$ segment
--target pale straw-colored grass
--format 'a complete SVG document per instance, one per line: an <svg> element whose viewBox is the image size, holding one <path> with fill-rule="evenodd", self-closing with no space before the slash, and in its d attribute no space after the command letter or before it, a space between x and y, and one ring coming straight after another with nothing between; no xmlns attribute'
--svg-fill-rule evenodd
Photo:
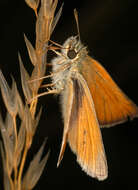
<svg viewBox="0 0 138 190"><path fill-rule="evenodd" d="M25 174L23 175L24 166L27 159L27 154L32 144L33 138L36 131L39 120L41 113L41 109L36 116L36 110L38 99L33 97L35 97L38 95L38 91L41 85L42 80L36 80L30 84L29 81L41 78L45 75L47 59L47 52L48 42L61 14L62 6L54 17L55 11L58 1L59 0L25 0L28 5L34 10L36 17L36 34L35 47L33 47L31 43L24 34L25 41L30 59L34 67L34 68L30 77L28 73L25 69L22 62L20 54L19 53L19 58L21 77L22 87L26 103L24 104L16 85L16 81L12 78L12 84L11 88L7 83L1 71L0 72L0 86L1 92L5 106L7 110L6 118L4 122L0 114L0 128L2 139L0 145L3 167L3 190L30 190L34 188L40 177L47 161L49 153L47 153L41 160L41 156L44 148L45 141L31 162ZM21 122L16 121L20 118Z"/></svg>

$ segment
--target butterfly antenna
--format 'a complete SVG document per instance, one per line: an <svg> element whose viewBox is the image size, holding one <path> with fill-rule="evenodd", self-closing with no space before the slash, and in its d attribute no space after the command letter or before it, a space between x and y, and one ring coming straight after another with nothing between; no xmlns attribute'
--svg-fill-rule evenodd
<svg viewBox="0 0 138 190"><path fill-rule="evenodd" d="M78 17L78 13L76 9L74 9L74 15L77 26L78 36L80 41L80 35L79 24Z"/></svg>

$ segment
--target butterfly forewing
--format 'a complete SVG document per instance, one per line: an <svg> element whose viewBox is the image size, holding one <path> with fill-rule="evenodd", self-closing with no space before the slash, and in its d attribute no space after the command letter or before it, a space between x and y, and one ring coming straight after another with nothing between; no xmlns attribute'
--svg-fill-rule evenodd
<svg viewBox="0 0 138 190"><path fill-rule="evenodd" d="M92 177L95 177L101 180L105 179L108 176L106 158L103 145L101 134L94 107L90 92L85 81L82 76L78 73L77 78L78 79L73 79L74 94L73 101L73 105L71 113L68 135L68 141L72 150L77 156L77 160L85 172ZM81 96L77 96L78 92Z"/></svg>
<svg viewBox="0 0 138 190"><path fill-rule="evenodd" d="M97 117L100 125L105 126L112 126L118 123L121 123L125 121L130 117L130 119L134 119L133 118L138 116L138 107L126 96L112 79L105 69L95 60L88 56L87 57L87 58L81 63L82 67L81 71L83 76L87 82L88 87L90 90L94 103Z"/></svg>

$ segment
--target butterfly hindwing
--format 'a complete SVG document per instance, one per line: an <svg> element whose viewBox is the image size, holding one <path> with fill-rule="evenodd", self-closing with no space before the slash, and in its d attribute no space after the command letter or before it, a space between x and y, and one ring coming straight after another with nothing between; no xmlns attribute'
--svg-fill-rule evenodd
<svg viewBox="0 0 138 190"><path fill-rule="evenodd" d="M69 129L70 125L69 125L71 114L71 112L73 104L73 100L74 94L72 81L68 81L67 85L63 92L64 93L60 95L62 96L61 99L62 111L64 122L63 136L62 141L60 152L57 165L58 167L60 163L64 154L64 153L66 146L68 134Z"/></svg>
<svg viewBox="0 0 138 190"><path fill-rule="evenodd" d="M86 80L92 96L94 103L97 116L100 125L105 126L112 126L116 124L121 123L127 120L128 118L133 119L133 118L138 116L138 108L122 91L112 79L105 69L95 60L88 56L87 55L87 59L81 63L82 65L82 74L85 79Z"/></svg>

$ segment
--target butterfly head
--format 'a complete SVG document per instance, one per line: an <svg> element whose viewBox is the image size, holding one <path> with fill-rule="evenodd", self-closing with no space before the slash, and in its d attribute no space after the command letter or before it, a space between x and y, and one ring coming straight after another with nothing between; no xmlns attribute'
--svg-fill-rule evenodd
<svg viewBox="0 0 138 190"><path fill-rule="evenodd" d="M67 59L75 61L76 60L81 59L81 58L86 56L87 55L87 51L86 48L81 42L78 38L78 36L73 36L69 38L64 42L63 46L64 48L62 50L63 56L64 54L67 58Z"/></svg>

